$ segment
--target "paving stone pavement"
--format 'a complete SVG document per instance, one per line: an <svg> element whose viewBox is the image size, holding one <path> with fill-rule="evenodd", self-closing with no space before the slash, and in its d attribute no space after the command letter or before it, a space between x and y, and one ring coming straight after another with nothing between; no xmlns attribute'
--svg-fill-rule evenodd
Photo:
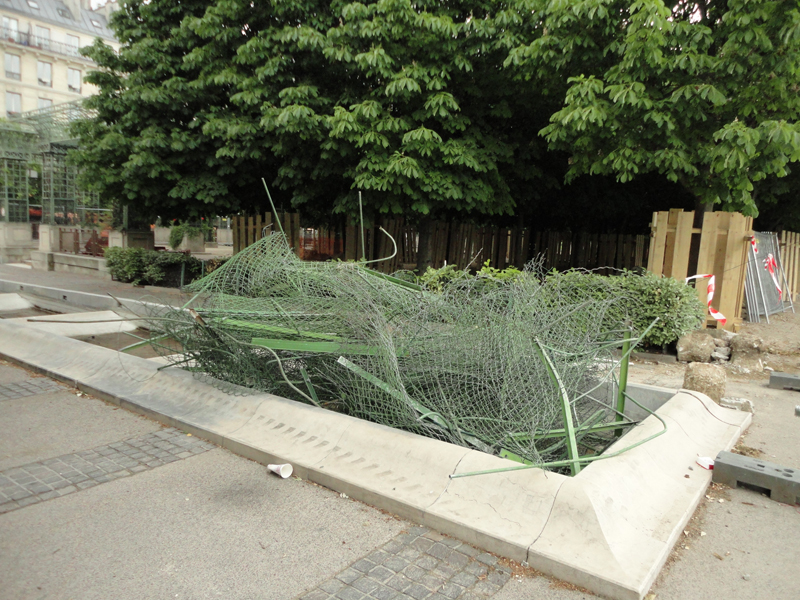
<svg viewBox="0 0 800 600"><path fill-rule="evenodd" d="M31 378L18 383L0 384L0 401L32 396L45 393L61 391L65 389L62 385L46 377L39 377L37 378Z"/></svg>
<svg viewBox="0 0 800 600"><path fill-rule="evenodd" d="M61 456L0 471L0 514L32 504L61 496L196 455L215 448L213 444L186 434L174 428L165 428L146 435L75 453Z"/></svg>
<svg viewBox="0 0 800 600"><path fill-rule="evenodd" d="M511 577L511 571L494 556L454 539L423 527L411 527L381 547L315 588L299 596L299 600L452 600L476 600L488 598L500 590Z"/></svg>

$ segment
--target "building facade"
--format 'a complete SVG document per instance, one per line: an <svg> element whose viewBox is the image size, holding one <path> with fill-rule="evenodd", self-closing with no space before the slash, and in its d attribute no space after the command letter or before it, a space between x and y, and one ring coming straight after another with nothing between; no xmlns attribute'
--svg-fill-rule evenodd
<svg viewBox="0 0 800 600"><path fill-rule="evenodd" d="M0 51L3 55L4 69L0 73L0 93L5 106L0 118L80 99L95 93L95 87L82 81L96 63L80 55L79 49L92 44L97 36L117 50L119 46L108 26L108 19L117 6L115 1L92 11L89 0L0 0L0 18L2 22L0 32Z"/></svg>

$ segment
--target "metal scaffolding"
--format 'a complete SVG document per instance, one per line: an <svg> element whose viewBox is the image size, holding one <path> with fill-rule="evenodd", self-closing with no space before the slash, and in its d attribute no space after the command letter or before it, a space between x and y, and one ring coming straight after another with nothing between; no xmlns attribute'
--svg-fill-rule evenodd
<svg viewBox="0 0 800 600"><path fill-rule="evenodd" d="M41 218L41 223L54 224L75 224L79 222L86 206L97 206L96 195L81 189L77 182L78 170L68 159L68 151L77 146L77 138L71 133L70 125L75 121L92 115L83 106L82 99L42 109L22 113L0 124L0 221L13 222L27 222Z"/></svg>

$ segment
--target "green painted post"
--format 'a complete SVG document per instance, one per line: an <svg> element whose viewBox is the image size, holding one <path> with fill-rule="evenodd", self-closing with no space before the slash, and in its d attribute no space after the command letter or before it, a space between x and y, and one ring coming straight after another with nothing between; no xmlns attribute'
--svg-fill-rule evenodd
<svg viewBox="0 0 800 600"><path fill-rule="evenodd" d="M546 368L551 379L556 386L562 405L562 414L566 436L567 448L570 468L573 476L577 475L581 469L577 444L571 410L571 406L566 389L551 360L545 351L538 339L534 339L535 346Z"/></svg>
<svg viewBox="0 0 800 600"><path fill-rule="evenodd" d="M620 368L620 373L618 385L618 391L615 421L619 422L624 420L625 399L625 395L627 384L631 345L631 332L629 328L626 328L622 350L622 356ZM615 436L620 437L623 432L622 428L615 430Z"/></svg>

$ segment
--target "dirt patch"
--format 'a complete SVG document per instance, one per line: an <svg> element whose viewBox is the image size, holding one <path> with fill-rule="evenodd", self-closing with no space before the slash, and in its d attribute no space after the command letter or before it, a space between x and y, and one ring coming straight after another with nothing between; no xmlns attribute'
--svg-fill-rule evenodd
<svg viewBox="0 0 800 600"><path fill-rule="evenodd" d="M771 316L769 325L764 320L760 323L744 323L740 332L756 335L764 341L764 351L769 354L787 356L800 354L800 314L788 312Z"/></svg>
<svg viewBox="0 0 800 600"><path fill-rule="evenodd" d="M732 448L732 452L738 454L750 457L756 458L760 458L765 454L760 449L748 446L744 444L743 438L740 438L739 442Z"/></svg>

